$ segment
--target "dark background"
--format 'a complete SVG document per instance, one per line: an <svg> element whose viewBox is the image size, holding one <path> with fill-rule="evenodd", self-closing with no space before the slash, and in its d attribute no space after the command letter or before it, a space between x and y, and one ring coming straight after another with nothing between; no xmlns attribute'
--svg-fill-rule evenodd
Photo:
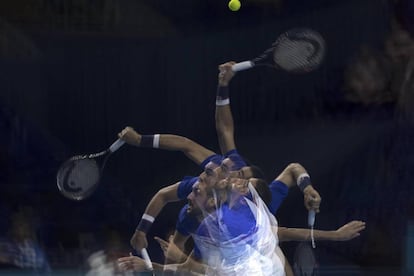
<svg viewBox="0 0 414 276"><path fill-rule="evenodd" d="M414 216L411 183L412 167L411 128L395 119L393 105L366 106L347 103L342 92L344 69L363 43L380 48L390 27L389 18L393 10L388 1L369 0L341 1L320 0L316 1L295 0L285 1L255 0L243 1L239 12L230 12L226 1L88 0L20 0L0 2L0 129L1 231L6 233L10 213L22 206L34 206L38 219L37 230L44 245L51 253L51 262L56 268L77 262L60 257L81 247L86 238L98 248L108 228L120 232L126 245L148 201L162 187L179 181L184 175L197 175L200 170L180 153L125 146L108 161L101 185L94 195L82 202L70 201L58 193L55 178L57 169L64 160L75 154L100 151L112 143L123 126L131 125L143 134L172 133L186 136L218 152L214 123L215 94L218 64L231 60L242 61L260 54L283 31L293 27L308 27L319 31L326 39L327 53L324 63L317 71L302 76L266 68L257 68L237 74L231 85L232 109L236 126L236 141L239 151L250 160L263 168L269 179L274 179L289 162L298 162L307 168L323 200L316 224L317 229L334 229L354 219L367 221L367 228L358 239L346 242L317 242L320 267L345 267L354 271L376 269L404 270L407 265L407 227ZM301 194L293 189L277 214L281 226L306 227L306 215ZM182 202L167 207L157 219L149 235L151 252L156 260L162 253L151 239L154 234L163 237L174 227L177 214ZM291 259L296 243L286 243L283 247Z"/></svg>

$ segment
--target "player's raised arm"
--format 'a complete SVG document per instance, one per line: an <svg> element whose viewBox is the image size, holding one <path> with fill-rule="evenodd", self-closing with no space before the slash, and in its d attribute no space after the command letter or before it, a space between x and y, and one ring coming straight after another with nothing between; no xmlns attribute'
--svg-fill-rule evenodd
<svg viewBox="0 0 414 276"><path fill-rule="evenodd" d="M229 88L229 84L235 73L231 69L232 65L236 62L229 62L219 65L218 85L217 89L216 102L215 117L216 129L219 143L221 151L223 155L232 150L236 148L234 137L234 124L231 110L230 105Z"/></svg>

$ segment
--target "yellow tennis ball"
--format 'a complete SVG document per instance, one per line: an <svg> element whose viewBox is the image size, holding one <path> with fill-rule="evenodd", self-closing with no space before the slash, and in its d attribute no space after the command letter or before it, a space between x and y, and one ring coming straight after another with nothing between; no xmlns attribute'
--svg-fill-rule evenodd
<svg viewBox="0 0 414 276"><path fill-rule="evenodd" d="M238 0L231 0L228 4L229 9L232 11L237 11L239 10L241 6L241 2Z"/></svg>

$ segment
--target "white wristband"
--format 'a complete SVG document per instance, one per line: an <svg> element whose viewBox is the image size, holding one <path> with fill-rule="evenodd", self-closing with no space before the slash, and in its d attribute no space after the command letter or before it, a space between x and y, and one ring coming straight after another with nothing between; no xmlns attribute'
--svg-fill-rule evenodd
<svg viewBox="0 0 414 276"><path fill-rule="evenodd" d="M178 264L168 264L164 265L164 271L176 272L178 267Z"/></svg>
<svg viewBox="0 0 414 276"><path fill-rule="evenodd" d="M229 105L230 101L228 98L227 99L221 100L216 100L216 106L220 106Z"/></svg>
<svg viewBox="0 0 414 276"><path fill-rule="evenodd" d="M159 146L160 134L156 134L154 135L153 144L153 148L159 148Z"/></svg>
<svg viewBox="0 0 414 276"><path fill-rule="evenodd" d="M152 223L155 221L155 218L152 216L144 213L142 217L142 219L144 219Z"/></svg>

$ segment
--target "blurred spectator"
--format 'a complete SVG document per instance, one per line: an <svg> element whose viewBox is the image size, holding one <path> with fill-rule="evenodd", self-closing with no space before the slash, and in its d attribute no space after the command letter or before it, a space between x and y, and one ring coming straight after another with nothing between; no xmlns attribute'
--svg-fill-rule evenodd
<svg viewBox="0 0 414 276"><path fill-rule="evenodd" d="M414 104L414 77L413 73L414 63L414 41L410 34L405 30L394 20L391 25L391 31L384 41L384 51L377 51L368 47L363 47L355 59L351 61L345 73L345 99L354 103L360 103L366 105L379 105L387 103L393 103L400 118L414 122L414 114L413 110Z"/></svg>
<svg viewBox="0 0 414 276"><path fill-rule="evenodd" d="M414 113L412 109L414 105L414 77L413 73L414 63L414 41L412 36L398 24L393 23L392 27L392 31L385 41L385 55L389 62L389 67L391 70L390 88L396 96L396 105L398 113L402 119L410 121L412 124L414 121Z"/></svg>
<svg viewBox="0 0 414 276"><path fill-rule="evenodd" d="M108 276L123 275L123 276L130 275L134 275L130 272L123 272L119 271L117 263L118 258L128 256L130 251L125 246L126 242L122 240L120 233L116 230L112 229L107 229L105 233L104 250L99 250L91 254L88 258L89 269L86 275L89 276Z"/></svg>
<svg viewBox="0 0 414 276"><path fill-rule="evenodd" d="M37 273L42 275L47 274L51 270L46 256L38 242L35 231L29 217L22 211L18 211L11 216L11 225L9 231L8 236L0 242L0 261L6 268L11 269L25 270L33 274Z"/></svg>
<svg viewBox="0 0 414 276"><path fill-rule="evenodd" d="M395 101L395 95L388 89L388 85L390 78L390 72L388 71L386 59L382 53L367 46L362 46L360 52L355 59L351 61L345 73L345 86L346 92L345 97L349 102L360 103L366 105L377 104L381 104Z"/></svg>
<svg viewBox="0 0 414 276"><path fill-rule="evenodd" d="M412 0L394 0L395 11L395 15L396 19L402 27L403 28L411 34L411 36L414 36L414 1Z"/></svg>

